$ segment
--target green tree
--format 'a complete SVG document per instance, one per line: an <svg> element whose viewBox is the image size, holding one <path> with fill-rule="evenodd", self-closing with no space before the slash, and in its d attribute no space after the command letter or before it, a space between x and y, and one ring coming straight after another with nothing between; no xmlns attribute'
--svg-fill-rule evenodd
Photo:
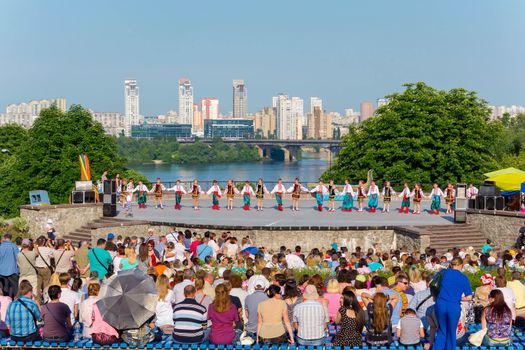
<svg viewBox="0 0 525 350"><path fill-rule="evenodd" d="M6 125L0 126L0 162L2 162L13 155L18 154L19 150L27 141L28 135L28 131L22 127L18 125L14 124L8 124Z"/></svg>
<svg viewBox="0 0 525 350"><path fill-rule="evenodd" d="M323 174L324 180L332 178L340 183L347 178L352 180L365 179L368 170L373 168L375 180L390 180L396 182L408 181L424 183L454 181L481 181L483 172L498 169L498 161L504 157L505 153L501 148L501 140L503 136L503 125L499 122L490 122L488 117L490 113L487 103L476 96L475 92L458 89L447 91L438 90L421 82L414 84L406 84L405 92L388 95L389 103L376 111L376 116L357 126L351 126L348 135L343 138L343 147L333 167Z"/></svg>

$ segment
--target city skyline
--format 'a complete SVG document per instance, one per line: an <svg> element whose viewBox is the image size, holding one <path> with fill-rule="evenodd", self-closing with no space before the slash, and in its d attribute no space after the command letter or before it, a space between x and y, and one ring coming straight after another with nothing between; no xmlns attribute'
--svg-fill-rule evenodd
<svg viewBox="0 0 525 350"><path fill-rule="evenodd" d="M324 109L341 112L346 108L357 108L361 101L373 101L395 91L401 91L404 83L421 81L440 89L460 87L475 91L492 105L525 105L525 80L515 78L525 76L524 45L525 30L521 24L521 15L525 10L525 2L516 0L492 1L461 1L445 0L438 3L423 3L413 0L397 3L381 0L359 3L337 1L329 6L314 6L314 1L280 3L276 12L276 1L249 4L234 0L228 3L198 2L185 3L161 1L154 6L136 1L127 6L101 1L65 4L58 1L43 2L29 0L5 2L0 17L0 45L9 49L0 59L0 80L10 83L0 85L0 106L50 96L62 96L72 103L79 103L99 111L121 111L123 95L120 81L136 79L141 85L141 115L154 115L178 109L175 81L185 76L191 79L196 97L215 96L221 101L221 109L226 113L234 112L231 92L233 79L244 79L249 89L249 113L253 114L268 104L268 98L283 90L294 96L318 96L323 99ZM199 17L177 16L177 26L172 24L175 13L191 13L201 8L204 3L208 4ZM133 54L122 54L124 47L133 49Z"/></svg>

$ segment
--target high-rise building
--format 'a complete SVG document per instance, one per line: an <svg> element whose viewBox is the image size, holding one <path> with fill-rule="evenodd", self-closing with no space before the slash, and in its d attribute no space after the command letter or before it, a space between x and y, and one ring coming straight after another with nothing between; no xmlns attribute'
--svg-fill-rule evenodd
<svg viewBox="0 0 525 350"><path fill-rule="evenodd" d="M124 84L125 104L125 112L124 135L129 137L131 134L131 126L139 124L140 117L139 106L139 88L136 80L125 80Z"/></svg>
<svg viewBox="0 0 525 350"><path fill-rule="evenodd" d="M65 112L66 108L66 99L52 99L51 101L47 99L42 100L33 100L29 102L25 102L18 104L11 104L6 107L6 113L0 115L0 125L9 124L17 124L26 128L30 128L43 109L50 108L54 103L61 110Z"/></svg>
<svg viewBox="0 0 525 350"><path fill-rule="evenodd" d="M315 107L319 107L322 112L323 110L323 106L322 99L318 97L310 97L310 113L314 114L314 109Z"/></svg>
<svg viewBox="0 0 525 350"><path fill-rule="evenodd" d="M315 106L313 113L308 113L308 132L307 137L313 139L331 139L333 136L332 121L333 117L331 113L325 114L321 107Z"/></svg>
<svg viewBox="0 0 525 350"><path fill-rule="evenodd" d="M178 93L179 97L179 111L178 120L179 124L193 124L193 112L194 108L193 106L194 102L193 97L193 88L189 79L183 78L179 80L179 89Z"/></svg>
<svg viewBox="0 0 525 350"><path fill-rule="evenodd" d="M233 118L246 118L248 114L248 103L247 90L245 85L244 80L233 80Z"/></svg>
<svg viewBox="0 0 525 350"><path fill-rule="evenodd" d="M66 112L67 110L66 99L64 98L57 98L51 100L51 104L56 106L57 108L63 112Z"/></svg>
<svg viewBox="0 0 525 350"><path fill-rule="evenodd" d="M367 101L363 101L360 105L360 122L362 122L372 117L375 111L374 105L371 102Z"/></svg>
<svg viewBox="0 0 525 350"><path fill-rule="evenodd" d="M298 97L293 97L291 98L286 95L280 95L275 98L276 108L276 131L278 139L289 140L298 140L302 139L302 132L304 108L304 103L302 99Z"/></svg>
<svg viewBox="0 0 525 350"><path fill-rule="evenodd" d="M199 108L198 104L194 103L193 108L193 129L194 133L202 133L204 130L204 121L203 114L200 110L199 112Z"/></svg>
<svg viewBox="0 0 525 350"><path fill-rule="evenodd" d="M265 107L260 111L256 112L254 119L254 125L256 133L260 133L262 137L267 138L276 138L276 116L273 108L269 107Z"/></svg>
<svg viewBox="0 0 525 350"><path fill-rule="evenodd" d="M201 99L201 107L202 117L204 120L209 119L218 119L219 117L219 101L217 98L213 97L205 97Z"/></svg>
<svg viewBox="0 0 525 350"><path fill-rule="evenodd" d="M119 136L125 133L125 117L123 114L116 112L96 112L90 111L92 115L94 120L102 124L104 130L107 134L115 136Z"/></svg>

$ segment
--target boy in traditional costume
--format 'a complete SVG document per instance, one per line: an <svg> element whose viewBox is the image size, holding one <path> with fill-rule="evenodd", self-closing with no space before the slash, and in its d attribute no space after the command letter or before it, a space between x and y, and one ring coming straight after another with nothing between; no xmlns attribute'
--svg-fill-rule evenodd
<svg viewBox="0 0 525 350"><path fill-rule="evenodd" d="M299 211L299 202L301 194L302 191L309 192L309 190L300 184L299 180L300 179L296 177L294 181L294 183L289 189L288 187L287 193L292 193L292 211Z"/></svg>
<svg viewBox="0 0 525 350"><path fill-rule="evenodd" d="M229 179L227 184L227 188L225 190L226 195L227 199L227 210L233 210L233 203L235 195L239 193L239 192L235 185L233 179Z"/></svg>
<svg viewBox="0 0 525 350"><path fill-rule="evenodd" d="M371 183L367 193L368 201L369 212L374 213L376 212L378 204L379 196L379 191L378 187L375 183L375 181L371 181Z"/></svg>
<svg viewBox="0 0 525 350"><path fill-rule="evenodd" d="M137 187L132 191L134 192L138 192L138 208L141 209L145 209L146 207L148 189L146 185L144 185L142 181L139 181Z"/></svg>
<svg viewBox="0 0 525 350"><path fill-rule="evenodd" d="M250 210L251 200L251 196L256 194L255 193L249 181L245 181L245 184L241 192L243 196L243 200L244 204L243 208L246 212Z"/></svg>
<svg viewBox="0 0 525 350"><path fill-rule="evenodd" d="M345 185L342 193L344 197L342 205L342 211L345 212L352 212L353 206L353 200L354 194L353 189L348 179L346 180L345 181Z"/></svg>
<svg viewBox="0 0 525 350"><path fill-rule="evenodd" d="M335 198L338 193L339 195L339 191L335 185L333 180L331 180L329 181L328 190L328 211L331 212L335 212Z"/></svg>
<svg viewBox="0 0 525 350"><path fill-rule="evenodd" d="M284 192L285 194L286 190L286 189L282 183L282 179L279 178L277 183L274 187L271 192L271 194L275 194L276 201L277 203L277 207L278 211L283 211L283 207L282 206L283 202L282 197Z"/></svg>
<svg viewBox="0 0 525 350"><path fill-rule="evenodd" d="M258 181L256 188L257 207L257 211L263 211L264 193L268 194L270 193L267 189L261 177Z"/></svg>
<svg viewBox="0 0 525 350"><path fill-rule="evenodd" d="M201 187L198 182L198 180L194 180L192 187L191 194L193 202L194 210L199 210L199 202L200 194L203 193L201 189Z"/></svg>
<svg viewBox="0 0 525 350"><path fill-rule="evenodd" d="M384 205L382 212L385 213L389 213L390 209L390 205L392 196L395 196L396 194L389 181L386 181L382 190L382 193Z"/></svg>
<svg viewBox="0 0 525 350"><path fill-rule="evenodd" d="M163 209L163 192L167 190L166 189L164 185L161 182L160 178L157 178L155 183L150 191L154 193L155 203L155 208L158 209L158 208Z"/></svg>
<svg viewBox="0 0 525 350"><path fill-rule="evenodd" d="M414 207L412 214L421 214L421 201L424 196L424 194L422 190L420 185L416 183L412 192L411 195L413 197Z"/></svg>
<svg viewBox="0 0 525 350"><path fill-rule="evenodd" d="M449 182L445 191L445 201L447 205L447 214L452 214L454 209L455 190L452 184L452 183Z"/></svg>
<svg viewBox="0 0 525 350"><path fill-rule="evenodd" d="M320 212L323 210L323 197L325 193L328 193L328 189L324 186L322 181L320 180L318 185L313 189L312 188L311 193L315 193L315 197L317 202L317 207Z"/></svg>
<svg viewBox="0 0 525 350"><path fill-rule="evenodd" d="M217 180L213 180L213 182L212 187L208 190L207 194L209 195L212 194L212 210L220 210L219 205L219 198L220 200L222 194L219 186Z"/></svg>
<svg viewBox="0 0 525 350"><path fill-rule="evenodd" d="M407 214L409 213L411 192L409 188L408 183L404 183L404 187L402 191L399 196L402 200L401 206L399 210L399 213L403 213Z"/></svg>
<svg viewBox="0 0 525 350"><path fill-rule="evenodd" d="M363 207L364 199L366 196L365 192L364 181L363 180L359 180L358 186L357 189L358 207L358 211L361 212L363 211Z"/></svg>
<svg viewBox="0 0 525 350"><path fill-rule="evenodd" d="M181 184L181 180L177 180L175 186L169 189L169 191L174 191L175 193L175 204L174 209L177 210L181 210L181 203L182 195L187 193L185 189Z"/></svg>
<svg viewBox="0 0 525 350"><path fill-rule="evenodd" d="M430 213L431 215L435 213L437 215L441 214L440 213L441 203L441 197L445 197L444 193L443 192L439 187L437 183L433 183L433 188L430 194L431 202Z"/></svg>

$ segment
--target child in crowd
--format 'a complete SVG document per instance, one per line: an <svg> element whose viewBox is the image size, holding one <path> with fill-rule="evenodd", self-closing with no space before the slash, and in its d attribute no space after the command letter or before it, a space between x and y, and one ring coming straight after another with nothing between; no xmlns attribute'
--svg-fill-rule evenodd
<svg viewBox="0 0 525 350"><path fill-rule="evenodd" d="M396 334L399 341L400 345L409 346L416 346L420 344L421 338L425 338L425 333L423 324L421 320L417 317L415 310L411 309L407 309L404 316L400 319L396 327Z"/></svg>

